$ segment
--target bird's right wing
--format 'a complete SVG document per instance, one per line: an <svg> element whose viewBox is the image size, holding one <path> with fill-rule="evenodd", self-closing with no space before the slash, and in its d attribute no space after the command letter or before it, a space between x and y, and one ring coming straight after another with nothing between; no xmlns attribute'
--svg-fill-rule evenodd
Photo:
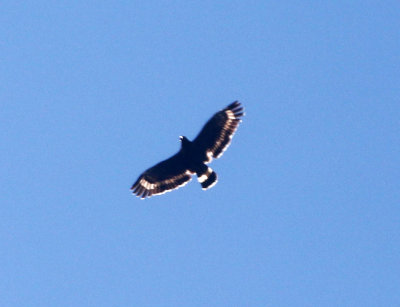
<svg viewBox="0 0 400 307"><path fill-rule="evenodd" d="M179 152L168 159L161 162L150 168L140 175L136 182L131 187L132 192L143 199L150 196L164 193L178 188L184 185L191 180L192 173L188 170Z"/></svg>

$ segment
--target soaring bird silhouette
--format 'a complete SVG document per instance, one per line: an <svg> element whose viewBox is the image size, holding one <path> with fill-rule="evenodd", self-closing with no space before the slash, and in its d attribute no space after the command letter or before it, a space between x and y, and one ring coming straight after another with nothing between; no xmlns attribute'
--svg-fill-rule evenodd
<svg viewBox="0 0 400 307"><path fill-rule="evenodd" d="M191 180L193 174L196 174L203 190L210 188L217 183L217 174L209 167L205 164L211 162L212 158L219 158L228 147L244 113L242 105L237 101L235 101L214 115L204 126L196 138L192 141L188 140L185 136L180 136L181 148L177 153L168 159L161 162L143 172L131 187L132 192L142 199L155 195L161 194L183 186Z"/></svg>

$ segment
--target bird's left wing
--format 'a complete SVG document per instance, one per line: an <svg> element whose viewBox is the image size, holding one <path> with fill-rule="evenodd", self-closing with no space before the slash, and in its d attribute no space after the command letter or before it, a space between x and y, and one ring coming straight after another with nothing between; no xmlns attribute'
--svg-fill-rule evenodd
<svg viewBox="0 0 400 307"><path fill-rule="evenodd" d="M211 158L219 158L228 147L234 134L237 129L242 117L244 114L244 110L241 104L237 101L235 101L222 110L216 113L204 126L197 137L195 138L193 142L197 149L203 152L207 156L209 161L204 162L210 162Z"/></svg>
<svg viewBox="0 0 400 307"><path fill-rule="evenodd" d="M132 192L142 199L155 195L161 194L178 188L184 185L191 180L192 173L188 170L179 151L178 153L168 159L161 162L150 168L140 175L136 182L135 182L131 188Z"/></svg>

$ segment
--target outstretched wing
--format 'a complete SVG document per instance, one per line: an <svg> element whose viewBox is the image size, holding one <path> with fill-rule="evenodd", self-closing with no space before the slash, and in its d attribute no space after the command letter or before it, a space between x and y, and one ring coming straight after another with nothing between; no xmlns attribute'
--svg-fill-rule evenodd
<svg viewBox="0 0 400 307"><path fill-rule="evenodd" d="M168 159L161 162L150 168L140 175L136 182L135 182L131 188L132 192L143 199L150 196L164 193L180 187L184 185L191 180L192 173L188 170L181 156L180 151L176 154Z"/></svg>
<svg viewBox="0 0 400 307"><path fill-rule="evenodd" d="M219 158L228 147L235 132L241 120L240 118L245 114L242 105L237 101L235 101L222 110L218 112L207 122L193 142L197 149L203 152L208 157L208 161L204 162L210 162L211 158Z"/></svg>

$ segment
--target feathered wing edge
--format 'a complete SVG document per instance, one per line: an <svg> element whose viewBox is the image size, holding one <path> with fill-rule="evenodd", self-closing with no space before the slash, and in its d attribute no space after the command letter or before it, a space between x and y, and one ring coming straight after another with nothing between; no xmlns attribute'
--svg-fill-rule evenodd
<svg viewBox="0 0 400 307"><path fill-rule="evenodd" d="M244 116L244 110L241 104L237 100L229 105L224 109L221 112L225 113L226 118L226 122L225 122L221 132L215 143L207 152L207 156L209 159L207 163L211 162L212 158L218 158L222 156L222 155L229 146L234 135L241 121L241 117Z"/></svg>
<svg viewBox="0 0 400 307"><path fill-rule="evenodd" d="M159 195L179 188L187 184L192 178L193 173L187 170L183 173L178 175L173 176L170 178L153 183L149 182L149 179L146 179L146 172L139 177L136 182L132 185L131 189L133 194L142 199L155 195Z"/></svg>

